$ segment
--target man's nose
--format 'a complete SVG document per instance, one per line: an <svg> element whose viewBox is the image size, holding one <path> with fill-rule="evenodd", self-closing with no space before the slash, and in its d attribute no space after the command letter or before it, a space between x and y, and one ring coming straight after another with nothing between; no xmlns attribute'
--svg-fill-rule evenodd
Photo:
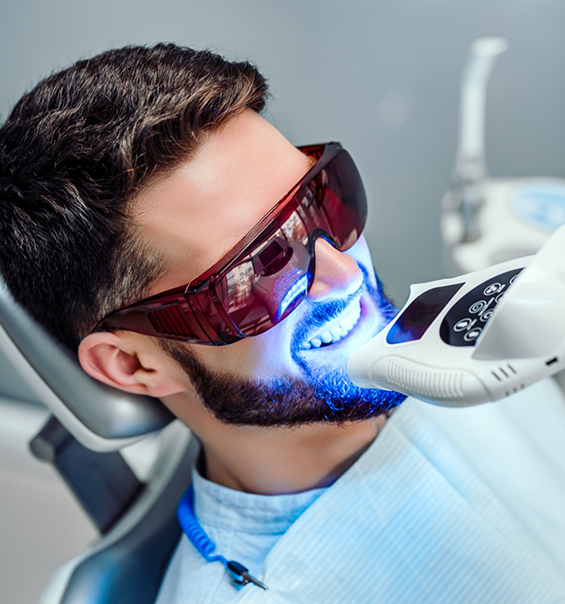
<svg viewBox="0 0 565 604"><path fill-rule="evenodd" d="M363 282L363 275L357 263L351 256L336 249L332 245L322 238L317 238L315 245L315 277L308 295L313 301L322 301L331 296L345 297L357 291Z"/></svg>

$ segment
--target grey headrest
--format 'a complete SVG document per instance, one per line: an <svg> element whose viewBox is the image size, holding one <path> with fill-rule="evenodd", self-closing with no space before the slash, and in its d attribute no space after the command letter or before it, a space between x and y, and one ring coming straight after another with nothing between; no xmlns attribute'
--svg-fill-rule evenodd
<svg viewBox="0 0 565 604"><path fill-rule="evenodd" d="M99 451L115 450L134 442L147 433L160 429L174 419L172 414L156 399L128 394L102 384L87 375L80 366L76 355L55 340L14 301L2 279L0 279L0 345L19 372L42 401L68 430L86 447Z"/></svg>

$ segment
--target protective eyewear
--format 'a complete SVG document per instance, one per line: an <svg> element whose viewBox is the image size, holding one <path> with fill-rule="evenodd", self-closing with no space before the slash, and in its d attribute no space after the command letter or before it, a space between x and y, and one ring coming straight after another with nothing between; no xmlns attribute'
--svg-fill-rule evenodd
<svg viewBox="0 0 565 604"><path fill-rule="evenodd" d="M365 225L367 210L366 196L359 173L350 155L338 143L301 147L301 151L318 161L285 197L233 248L213 266L189 284L160 293L110 314L97 325L94 331L127 330L152 336L199 344L223 345L266 332L285 318L306 298L315 274L315 242L321 236L341 252L349 249L358 239Z"/></svg>

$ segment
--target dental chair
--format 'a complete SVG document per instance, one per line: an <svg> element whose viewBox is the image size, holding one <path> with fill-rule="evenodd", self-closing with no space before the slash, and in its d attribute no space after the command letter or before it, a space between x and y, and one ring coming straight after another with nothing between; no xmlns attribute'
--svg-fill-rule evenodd
<svg viewBox="0 0 565 604"><path fill-rule="evenodd" d="M40 604L152 604L155 600L170 559L182 533L176 517L176 505L190 482L191 469L200 446L188 430L156 399L126 394L93 380L81 368L75 355L57 342L14 302L4 283L0 279L0 346L38 397L50 410L51 416L29 445L34 456L43 461L51 463L72 491L101 534L87 551L58 568L51 577L41 597ZM147 476L141 481L119 451L161 431L159 450Z"/></svg>

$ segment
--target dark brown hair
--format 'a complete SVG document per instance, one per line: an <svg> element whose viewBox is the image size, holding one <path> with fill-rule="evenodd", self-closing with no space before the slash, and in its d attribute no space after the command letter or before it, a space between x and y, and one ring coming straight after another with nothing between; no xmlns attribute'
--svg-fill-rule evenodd
<svg viewBox="0 0 565 604"><path fill-rule="evenodd" d="M266 83L255 67L246 62L229 62L210 52L162 44L151 47L128 47L103 53L46 78L20 100L0 130L0 270L15 299L64 344L74 349L96 322L114 310L143 297L145 289L160 273L163 264L156 254L139 243L131 217L130 202L149 181L192 156L204 134L215 129L246 108L261 111L265 105Z"/></svg>

